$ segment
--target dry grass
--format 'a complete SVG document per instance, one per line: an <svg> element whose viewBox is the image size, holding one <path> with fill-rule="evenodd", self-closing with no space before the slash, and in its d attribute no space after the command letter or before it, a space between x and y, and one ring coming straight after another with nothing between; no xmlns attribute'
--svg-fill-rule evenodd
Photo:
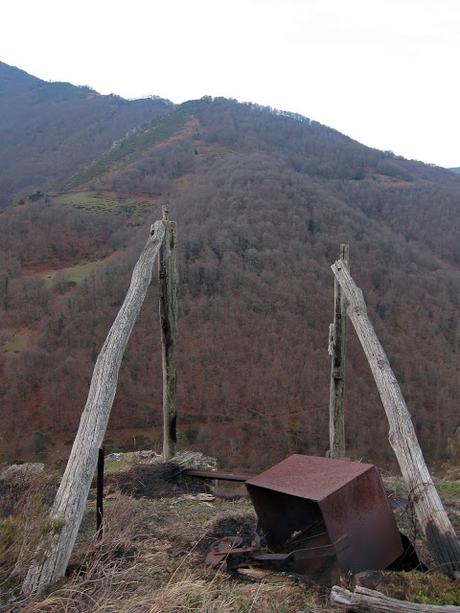
<svg viewBox="0 0 460 613"><path fill-rule="evenodd" d="M235 502L219 501L212 504L186 498L153 500L135 499L119 494L117 498L106 505L104 537L98 541L88 520L93 518L93 510L89 511L85 529L81 534L70 563L70 575L53 587L52 591L40 597L16 600L6 611L20 610L29 613L77 613L110 612L168 613L189 611L224 612L286 612L304 610L306 606L317 602L315 591L310 592L302 585L291 582L273 583L269 580L257 584L240 581L221 570L207 570L204 566L204 542L214 538L223 522L236 522L240 520L248 525L253 521L253 513L247 500Z"/></svg>
<svg viewBox="0 0 460 613"><path fill-rule="evenodd" d="M20 605L22 611L33 612L64 612L117 611L122 610L119 605L124 601L127 593L134 591L136 563L138 552L134 542L136 529L142 514L135 500L120 498L115 505L109 507L106 516L106 533L101 539L88 529L82 534L69 564L69 576L60 582L44 597L31 597L18 600L15 605Z"/></svg>
<svg viewBox="0 0 460 613"><path fill-rule="evenodd" d="M205 553L210 543L224 535L240 533L243 538L249 539L255 522L253 508L247 499L233 501L217 499L213 502L204 502L188 497L153 499L136 499L117 493L116 498L105 501L105 531L102 539L97 539L94 530L94 502L89 505L70 564L68 576L52 588L48 593L23 600L18 597L18 586L30 559L31 546L40 530L40 520L43 516L43 506L24 508L21 517L29 526L9 563L10 574L20 559L19 570L9 581L16 581L16 591L10 591L10 597L16 594L16 601L0 610L31 613L129 613L221 612L226 613L291 613L313 611L327 607L327 596L322 588L277 575L265 577L259 582L246 581L221 569L209 570L204 567ZM410 577L411 573L404 573L413 592L423 601L424 595ZM438 581L440 599L449 597L447 587ZM402 497L403 493L395 483L395 495ZM395 591L397 585L390 582L389 591Z"/></svg>
<svg viewBox="0 0 460 613"><path fill-rule="evenodd" d="M192 575L182 577L178 580L158 590L150 604L150 613L174 613L180 611L205 611L210 613L227 612L277 612L302 611L311 603L314 607L314 602L307 602L303 588L292 584L286 584L282 585L263 582L256 584L243 584L229 581L226 577L217 573L212 579L206 580Z"/></svg>
<svg viewBox="0 0 460 613"><path fill-rule="evenodd" d="M56 485L54 477L43 474L25 476L21 475L0 480L0 606L2 602L15 596L18 590L18 586L25 574L30 564L39 539L47 531L53 528L49 521L48 516L49 503L54 495Z"/></svg>

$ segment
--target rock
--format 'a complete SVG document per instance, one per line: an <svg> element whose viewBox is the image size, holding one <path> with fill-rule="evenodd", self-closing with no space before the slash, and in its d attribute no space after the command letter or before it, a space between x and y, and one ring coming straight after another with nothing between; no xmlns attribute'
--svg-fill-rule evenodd
<svg viewBox="0 0 460 613"><path fill-rule="evenodd" d="M217 461L215 458L204 456L202 452L183 451L177 453L169 462L176 465L182 470L189 469L214 470L217 468ZM162 455L152 450L141 450L143 451L125 452L120 452L112 453L106 456L106 460L110 460L116 462L125 462L135 464L159 464L163 463Z"/></svg>
<svg viewBox="0 0 460 613"><path fill-rule="evenodd" d="M26 478L30 476L42 473L44 470L44 463L25 463L23 464L15 464L11 465L5 469L0 473L0 479L4 480L9 479L20 476Z"/></svg>
<svg viewBox="0 0 460 613"><path fill-rule="evenodd" d="M170 462L179 466L182 471L188 469L193 470L217 470L217 460L211 457L205 456L200 452L183 451L176 454L170 461Z"/></svg>
<svg viewBox="0 0 460 613"><path fill-rule="evenodd" d="M123 461L129 463L144 463L142 464L155 463L161 461L162 456L154 451L152 450L141 450L143 451L125 452L120 452L112 453L106 456L106 460L110 460L115 462L119 462Z"/></svg>

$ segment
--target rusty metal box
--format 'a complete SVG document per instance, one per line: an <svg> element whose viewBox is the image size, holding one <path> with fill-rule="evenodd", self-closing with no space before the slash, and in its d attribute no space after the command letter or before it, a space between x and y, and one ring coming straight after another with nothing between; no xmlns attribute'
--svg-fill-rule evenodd
<svg viewBox="0 0 460 613"><path fill-rule="evenodd" d="M401 539L376 466L361 463L303 455L293 455L245 483L258 516L260 526L272 551L290 551L297 552L299 572L306 572L316 576L334 570L357 572L364 570L384 569L398 558L403 552Z"/></svg>

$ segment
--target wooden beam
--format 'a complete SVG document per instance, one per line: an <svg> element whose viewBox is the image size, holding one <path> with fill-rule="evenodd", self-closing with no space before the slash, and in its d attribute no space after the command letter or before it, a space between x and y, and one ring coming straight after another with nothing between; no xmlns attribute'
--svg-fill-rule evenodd
<svg viewBox="0 0 460 613"><path fill-rule="evenodd" d="M176 424L177 420L176 389L175 346L177 334L177 301L178 283L176 259L176 224L169 220L168 209L163 207L163 224L165 232L165 237L160 250L158 264L159 288L159 308L161 331L163 379L163 458L165 462L175 455L177 443L177 435Z"/></svg>
<svg viewBox="0 0 460 613"><path fill-rule="evenodd" d="M354 282L345 263L341 259L332 265L333 272L340 285L349 304L347 311L356 331L372 371L389 424L389 440L397 458L402 474L409 491L422 530L427 540L429 548L441 571L457 577L460 572L460 544L442 503L427 467L412 423L409 411L396 378L390 366L388 359L369 319L362 291Z"/></svg>
<svg viewBox="0 0 460 613"><path fill-rule="evenodd" d="M460 607L456 606L451 606L423 604L399 600L388 597L377 591L371 590L363 587L357 586L353 592L338 586L333 586L331 592L330 601L335 607L343 611L358 613L367 613L371 612L380 613L459 613Z"/></svg>
<svg viewBox="0 0 460 613"><path fill-rule="evenodd" d="M204 470L188 469L183 472L185 476L208 479L224 480L228 481L243 482L247 481L247 480L256 476L255 474L229 472L225 471L209 470Z"/></svg>
<svg viewBox="0 0 460 613"><path fill-rule="evenodd" d="M344 397L346 361L347 307L347 302L340 285L334 276L334 320L330 327L329 344L329 352L331 356L330 392L329 407L329 443L330 457L336 458L345 457ZM340 244L340 258L349 269L349 244Z"/></svg>
<svg viewBox="0 0 460 613"><path fill-rule="evenodd" d="M151 282L154 261L158 253L166 231L162 221L157 221L151 229L151 234L133 270L131 282L124 301L108 334L95 364L87 400L68 462L50 513L49 531L42 539L38 546L36 555L23 584L23 593L30 593L44 588L64 575L76 538L85 508L88 494L96 467L98 451L102 444L116 391L118 374L125 348Z"/></svg>

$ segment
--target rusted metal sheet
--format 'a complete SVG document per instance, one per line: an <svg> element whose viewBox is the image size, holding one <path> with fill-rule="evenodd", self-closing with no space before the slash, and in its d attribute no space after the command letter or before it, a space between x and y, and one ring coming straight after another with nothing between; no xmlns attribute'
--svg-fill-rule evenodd
<svg viewBox="0 0 460 613"><path fill-rule="evenodd" d="M258 475L249 479L247 484L265 488L292 496L307 497L312 501L319 501L324 499L339 488L368 471L373 466L368 464L341 460L332 460L327 458L294 454Z"/></svg>
<svg viewBox="0 0 460 613"><path fill-rule="evenodd" d="M323 558L335 558L337 551L343 544L338 543L321 546L316 546L304 549L297 549L289 553L274 553L261 550L260 543L254 542L249 546L242 546L242 538L238 536L229 536L221 539L212 544L206 557L206 565L212 568L221 567L231 570L247 567L260 566L274 570L296 570L299 565L304 568L306 562L315 567L328 566L323 563Z"/></svg>
<svg viewBox="0 0 460 613"><path fill-rule="evenodd" d="M255 508L268 545L273 552L292 552L300 550L336 552L331 556L294 556L291 562L295 570L325 581L339 571L383 570L403 553L401 541L378 471L373 465L302 455L293 455L257 476L247 480L246 485Z"/></svg>

